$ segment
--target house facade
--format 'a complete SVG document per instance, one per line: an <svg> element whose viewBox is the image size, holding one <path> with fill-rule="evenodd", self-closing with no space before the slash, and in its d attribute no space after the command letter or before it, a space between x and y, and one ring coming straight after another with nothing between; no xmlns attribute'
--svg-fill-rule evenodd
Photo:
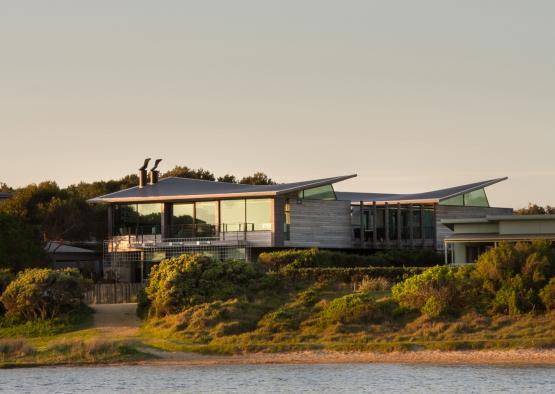
<svg viewBox="0 0 555 394"><path fill-rule="evenodd" d="M488 215L481 218L469 218L449 219L441 220L444 226L452 230L451 234L444 239L445 247L444 247L446 263L457 264L473 263L480 255L500 242L530 242L537 239L555 241L555 215Z"/></svg>
<svg viewBox="0 0 555 394"><path fill-rule="evenodd" d="M157 170L151 170L148 183L144 167L139 175L140 184L132 188L93 198L89 202L108 204L108 224L110 237L105 243L104 272L118 280L135 280L146 276L149 266L165 258L188 252L200 252L219 258L253 259L259 251L283 248L307 248L312 247L348 250L374 250L392 248L443 248L444 240L452 231L440 222L449 217L468 218L493 214L512 213L511 209L490 207L484 189L504 179L498 179L418 194L403 194L336 192L334 186L357 175L349 175L275 185L248 185L170 177L158 180Z"/></svg>

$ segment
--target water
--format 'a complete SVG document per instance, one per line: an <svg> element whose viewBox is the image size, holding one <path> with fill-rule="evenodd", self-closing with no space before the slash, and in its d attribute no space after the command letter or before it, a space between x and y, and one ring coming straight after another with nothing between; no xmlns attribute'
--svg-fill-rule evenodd
<svg viewBox="0 0 555 394"><path fill-rule="evenodd" d="M0 370L0 393L92 393L97 394L118 392L135 394L142 393L303 393L453 393L555 393L555 366L500 366L466 365L449 366L431 365L355 364L328 364L324 365L245 365L223 366L170 366L80 367L72 368L56 367L24 369Z"/></svg>

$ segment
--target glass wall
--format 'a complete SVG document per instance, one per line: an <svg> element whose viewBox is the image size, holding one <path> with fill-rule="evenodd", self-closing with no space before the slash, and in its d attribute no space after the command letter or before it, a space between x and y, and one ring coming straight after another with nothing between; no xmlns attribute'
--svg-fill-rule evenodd
<svg viewBox="0 0 555 394"><path fill-rule="evenodd" d="M172 219L170 229L170 236L177 238L204 237L214 236L216 233L217 211L217 201L206 201L208 202L184 203L179 203L173 204Z"/></svg>
<svg viewBox="0 0 555 394"><path fill-rule="evenodd" d="M326 185L317 187L304 190L299 192L299 199L325 200L336 200L336 196L332 185Z"/></svg>
<svg viewBox="0 0 555 394"><path fill-rule="evenodd" d="M195 220L196 236L205 237L215 235L216 231L215 227L217 223L217 201L207 201L205 202L199 202L195 203L196 210L195 211Z"/></svg>
<svg viewBox="0 0 555 394"><path fill-rule="evenodd" d="M113 235L135 235L160 234L161 216L161 203L150 203L148 204L117 204L113 206Z"/></svg>
<svg viewBox="0 0 555 394"><path fill-rule="evenodd" d="M272 199L246 199L246 222L251 226L254 231L265 230L272 230Z"/></svg>
<svg viewBox="0 0 555 394"><path fill-rule="evenodd" d="M464 195L465 203L466 206L483 207L488 207L489 203L484 189L481 189L467 193Z"/></svg>
<svg viewBox="0 0 555 394"><path fill-rule="evenodd" d="M194 236L194 203L180 203L178 204L173 204L171 225L170 226L170 236L176 238L189 238Z"/></svg>
<svg viewBox="0 0 555 394"><path fill-rule="evenodd" d="M461 206L485 207L489 207L489 203L484 188L470 192L460 195L456 196L445 199L439 202L440 205Z"/></svg>
<svg viewBox="0 0 555 394"><path fill-rule="evenodd" d="M221 222L223 227L223 231L242 231L245 224L246 205L244 199L239 199L237 200L222 200L220 203L220 208Z"/></svg>
<svg viewBox="0 0 555 394"><path fill-rule="evenodd" d="M272 230L272 199L240 199L236 200L222 200L220 203L220 212L223 231L249 231Z"/></svg>

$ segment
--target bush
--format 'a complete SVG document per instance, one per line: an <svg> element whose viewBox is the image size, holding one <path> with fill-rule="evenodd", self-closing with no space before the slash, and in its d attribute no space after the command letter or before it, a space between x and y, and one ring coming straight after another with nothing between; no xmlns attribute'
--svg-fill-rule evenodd
<svg viewBox="0 0 555 394"><path fill-rule="evenodd" d="M7 287L0 299L6 310L6 316L10 318L19 319L30 321L41 319L51 319L79 308L83 302L84 294L90 283L79 274L78 270L72 269L59 270L45 269L29 269L20 272L17 276Z"/></svg>
<svg viewBox="0 0 555 394"><path fill-rule="evenodd" d="M379 277L371 278L367 276L364 276L361 281L356 288L357 291L362 292L385 291L391 289L392 285L391 281L383 277Z"/></svg>
<svg viewBox="0 0 555 394"><path fill-rule="evenodd" d="M366 268L360 267L355 268L301 268L297 269L291 268L285 268L278 274L294 281L298 281L310 279L342 281L348 283L355 283L359 282L365 277L374 278L379 276L394 282L398 282L409 277L422 272L424 268L414 267L370 267Z"/></svg>
<svg viewBox="0 0 555 394"><path fill-rule="evenodd" d="M475 277L483 282L483 296L490 301L491 312L502 313L512 315L528 312L537 308L542 308L545 304L540 299L540 290L546 286L555 273L555 251L549 241L535 241L531 243L509 243L503 242L480 256L475 265Z"/></svg>
<svg viewBox="0 0 555 394"><path fill-rule="evenodd" d="M551 278L548 284L540 291L539 296L543 304L548 311L555 310L555 278Z"/></svg>
<svg viewBox="0 0 555 394"><path fill-rule="evenodd" d="M470 279L469 273L473 268L468 266L466 267L454 267L439 266L428 269L420 274L407 279L403 282L396 285L392 288L392 297L403 307L420 310L423 313L432 316L438 316L442 314L457 313L472 305L476 305L477 295L473 290L478 284L474 282Z"/></svg>
<svg viewBox="0 0 555 394"><path fill-rule="evenodd" d="M368 267L396 267L411 266L428 267L443 263L443 257L439 254L432 250L392 250L385 252L381 252L371 255L358 255L341 252L324 250L313 249L299 250L294 249L264 253L260 254L258 260L266 269L276 271L285 268L345 268Z"/></svg>
<svg viewBox="0 0 555 394"><path fill-rule="evenodd" d="M202 303L218 300L224 300L247 294L258 287L263 286L268 279L257 265L242 261L217 261L199 254L186 254L181 256L164 260L152 268L148 284L145 290L146 295L151 302L150 313L155 316L162 316L179 312L186 308Z"/></svg>
<svg viewBox="0 0 555 394"><path fill-rule="evenodd" d="M325 323L332 323L355 324L374 322L378 322L383 318L383 314L375 300L367 293L355 293L334 299L325 306L320 315L320 319Z"/></svg>

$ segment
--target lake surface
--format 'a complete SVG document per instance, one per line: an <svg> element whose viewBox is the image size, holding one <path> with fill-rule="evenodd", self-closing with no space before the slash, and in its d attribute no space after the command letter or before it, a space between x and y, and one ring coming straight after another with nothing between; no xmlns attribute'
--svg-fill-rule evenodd
<svg viewBox="0 0 555 394"><path fill-rule="evenodd" d="M125 393L294 393L446 393L502 393L555 393L555 366L498 366L464 365L451 366L433 365L357 364L327 364L323 365L243 365L221 366L148 366L98 367L55 367L24 369L0 370L0 393L93 393L98 394L118 392Z"/></svg>

